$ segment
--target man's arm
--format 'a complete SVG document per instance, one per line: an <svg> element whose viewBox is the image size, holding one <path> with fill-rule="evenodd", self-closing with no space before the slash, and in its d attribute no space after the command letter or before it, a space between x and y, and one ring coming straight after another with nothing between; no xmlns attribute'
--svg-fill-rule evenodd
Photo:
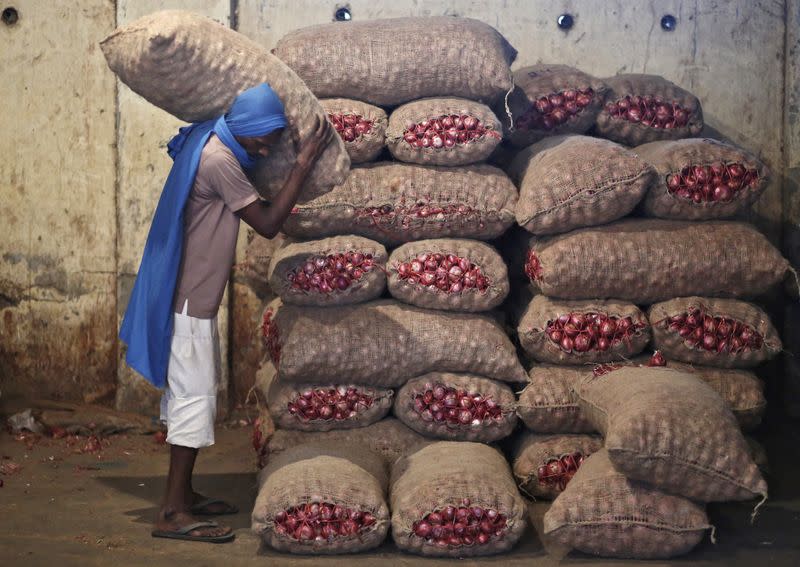
<svg viewBox="0 0 800 567"><path fill-rule="evenodd" d="M285 184L273 201L269 203L259 200L244 207L237 212L239 217L260 235L266 238L274 238L277 234L296 203L302 188L311 169L319 157L330 142L334 132L327 120L318 118L314 134L305 142L299 150L296 162Z"/></svg>

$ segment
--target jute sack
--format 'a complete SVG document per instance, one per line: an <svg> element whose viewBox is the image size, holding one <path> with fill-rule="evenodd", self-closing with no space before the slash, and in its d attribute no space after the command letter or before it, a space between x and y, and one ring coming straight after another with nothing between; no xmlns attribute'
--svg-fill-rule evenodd
<svg viewBox="0 0 800 567"><path fill-rule="evenodd" d="M630 151L610 141L586 136L571 135L547 138L522 151L512 163L509 172L521 190L516 212L517 222L532 234L550 234L567 232L575 228L604 224L629 214L641 200L655 179L655 171L643 160Z"/></svg>
<svg viewBox="0 0 800 567"><path fill-rule="evenodd" d="M526 432L516 441L513 453L513 473L522 492L535 499L553 500L562 492L586 458L603 448L603 440L599 436L582 434L567 434L543 435Z"/></svg>
<svg viewBox="0 0 800 567"><path fill-rule="evenodd" d="M388 124L388 118L386 112L381 108L356 100L341 98L331 98L319 100L322 107L328 115L330 121L335 124L331 115L344 115L344 120L353 119L348 117L357 117L369 123L371 128L363 133L356 132L356 137L351 142L343 138L345 148L353 164L374 161L384 148L386 131ZM342 125L348 127L346 123ZM343 132L339 132L341 137Z"/></svg>
<svg viewBox="0 0 800 567"><path fill-rule="evenodd" d="M509 385L475 375L434 372L410 380L398 390L393 407L394 415L411 428L426 436L441 439L464 441L491 442L504 438L511 434L516 425L515 397Z"/></svg>
<svg viewBox="0 0 800 567"><path fill-rule="evenodd" d="M431 444L397 461L392 468L390 491L392 515L392 533L395 544L404 551L434 556L465 557L495 554L509 550L518 541L525 529L527 508L517 489L507 462L501 453L492 447L477 443L444 441ZM413 528L433 513L442 513L448 507L458 508L462 507L479 508L487 515L489 510L494 510L505 522L498 535L492 534L485 544L453 545L447 540L441 541L420 537ZM442 523L452 527L454 521Z"/></svg>
<svg viewBox="0 0 800 567"><path fill-rule="evenodd" d="M110 69L131 89L155 105L187 122L200 122L223 115L240 92L263 82L268 83L277 93L284 105L289 125L280 142L254 171L255 187L264 198L274 198L283 187L295 163L297 155L291 135L298 134L302 142L312 134L317 119L325 120L325 114L318 101L295 73L275 57L246 37L206 17L188 11L168 10L153 13L119 28L100 43ZM349 169L350 161L342 142L336 136L312 169L301 193L301 200L308 200L326 192L343 181Z"/></svg>
<svg viewBox="0 0 800 567"><path fill-rule="evenodd" d="M482 242L463 239L430 239L403 244L393 251L388 262L388 289L392 296L406 303L426 308L470 312L487 311L501 304L509 292L509 281L505 262L495 248ZM409 266L417 266L415 260L422 266L422 272L409 271ZM431 281L426 281L424 277L429 277Z"/></svg>
<svg viewBox="0 0 800 567"><path fill-rule="evenodd" d="M366 426L379 420L387 415L392 406L394 393L391 389L375 388L341 382L326 384L288 384L281 382L273 364L269 361L264 361L258 371L256 377L256 386L263 394L270 414L277 427L284 429L295 429L303 431L328 431L332 429L346 429Z"/></svg>
<svg viewBox="0 0 800 567"><path fill-rule="evenodd" d="M702 107L696 96L660 76L643 74L621 74L604 80L608 88L604 105L597 117L595 131L600 136L630 146L637 146L645 143L662 140L673 140L698 136L704 127ZM684 126L669 128L655 128L641 121L635 122L611 115L615 103L626 98L647 97L659 98L673 111L679 107L689 115ZM642 118L648 117L646 112Z"/></svg>
<svg viewBox="0 0 800 567"><path fill-rule="evenodd" d="M653 142L636 147L632 150L655 168L658 174L656 182L652 184L642 203L643 210L648 216L671 219L702 220L730 217L748 209L763 193L770 181L770 173L766 165L749 152L718 140L693 138L684 140ZM700 167L704 169L703 175L707 177L706 167L715 165L724 169L723 174L734 164L741 166L746 172L755 172L755 177L746 173L749 182L744 182L741 176L732 180L731 191L732 197L728 200L708 200L698 203L671 190L670 181L676 175L682 180L679 188L692 180L697 183L693 168ZM686 168L690 168L691 177L682 175Z"/></svg>
<svg viewBox="0 0 800 567"><path fill-rule="evenodd" d="M350 444L366 448L380 455L388 465L398 458L420 446L431 443L432 441L415 432L394 417L387 417L365 427L317 432L307 432L296 430L280 429L272 431L268 436L262 435L256 451L259 457L259 468L261 468L275 456L299 444L314 443L332 446L346 445ZM261 408L262 423L267 420L269 413L265 408Z"/></svg>
<svg viewBox="0 0 800 567"><path fill-rule="evenodd" d="M388 256L383 245L363 237L355 236L340 236L307 242L286 244L275 253L269 268L269 284L273 291L285 302L290 304L327 306L357 303L377 298L382 294L386 284L385 266ZM323 290L311 281L314 274L329 285ZM339 277L343 277L347 286L342 289L336 285ZM340 255L358 255L358 259L340 259Z"/></svg>
<svg viewBox="0 0 800 567"><path fill-rule="evenodd" d="M541 433L583 433L596 431L581 411L577 399L572 390L582 379L593 372L592 366L566 366L542 364L532 367L529 374L529 383L519 395L517 406L517 414L529 430ZM766 408L763 382L750 371L694 366L670 360L667 367L691 374L709 385L725 402L731 410L743 432L755 429L760 423ZM612 364L611 369L623 365L643 366L648 364L649 356L634 357L629 364L619 361ZM600 372L608 367L600 367Z"/></svg>
<svg viewBox="0 0 800 567"><path fill-rule="evenodd" d="M286 242L285 236L280 232L272 239L264 238L250 229L246 236L247 243L244 253L244 257L233 266L233 276L235 283L241 283L251 288L259 297L266 296L275 296L268 284L268 269L274 255Z"/></svg>
<svg viewBox="0 0 800 567"><path fill-rule="evenodd" d="M628 479L614 467L607 451L603 449L595 453L584 462L563 493L558 496L544 516L544 533L561 545L586 553L605 557L643 559L664 559L688 553L702 540L707 529L714 531L702 506L684 498L664 493L645 484Z"/></svg>
<svg viewBox="0 0 800 567"><path fill-rule="evenodd" d="M639 308L630 303L596 300L574 301L558 301L538 294L533 299L518 325L518 337L523 350L536 361L578 365L590 362L604 362L626 359L639 353L649 344L651 333L647 319ZM612 335L603 335L601 323L588 322L586 317L595 314L609 316L607 327L613 326ZM579 335L588 340L589 349L583 350L577 344ZM604 338L608 343L603 351L600 347L599 338ZM622 324L629 325L625 331ZM594 331L602 334L593 336Z"/></svg>
<svg viewBox="0 0 800 567"><path fill-rule="evenodd" d="M275 457L259 475L259 491L252 515L252 529L266 543L277 550L303 554L335 554L359 552L377 547L385 538L389 528L390 516L386 501L387 475L386 465L379 456L361 447L350 445L327 446L310 444L294 447ZM345 510L357 513L357 531L341 534L337 528L335 535L322 532L322 526L340 527L345 521L335 517L317 520L319 515L313 504L338 506ZM312 530L302 535L287 529L282 517L302 506L305 522ZM364 514L370 514L370 520L359 526Z"/></svg>
<svg viewBox="0 0 800 567"><path fill-rule="evenodd" d="M455 96L475 100L492 101L504 95L512 88L512 75L509 67L516 57L517 52L502 35L489 25L473 19L446 16L442 17L413 17L325 24L307 27L289 33L278 42L273 52L299 75L317 96L355 98L382 106L394 106L419 98L437 96Z"/></svg>
<svg viewBox="0 0 800 567"><path fill-rule="evenodd" d="M582 134L589 130L594 124L603 104L607 88L603 81L570 66L557 64L539 64L518 69L514 73L514 89L508 100L509 107L513 118L513 126L508 135L513 146L524 147L532 144L548 136L568 134ZM575 101L575 93L582 93L591 100L588 104L581 106L576 103L577 113L564 112L567 119L561 122L552 119L552 112L557 106L563 110L568 100L564 98L565 91ZM542 109L547 112L541 113L536 105L537 101L544 98L549 99ZM499 113L503 117L505 128L509 130L510 125L505 113ZM551 97L558 105L553 105L550 101Z"/></svg>
<svg viewBox="0 0 800 567"><path fill-rule="evenodd" d="M411 102L399 107L391 113L386 134L387 146L394 157L400 161L428 165L458 166L480 162L486 160L502 139L502 128L499 120L488 106L474 101L456 98L430 98ZM438 131L437 136L429 138L431 145L427 147L415 147L418 139L420 144L426 131ZM462 123L465 116L478 120L476 128L468 128ZM445 127L441 121L446 117L451 121L453 116L458 118L457 124ZM453 141L454 145L445 142L448 137ZM481 133L472 138L471 132ZM432 123L436 124L440 127L434 130Z"/></svg>
<svg viewBox="0 0 800 567"><path fill-rule="evenodd" d="M285 382L335 382L345 375L351 383L388 387L400 386L410 378L432 371L446 371L475 373L498 380L514 382L526 381L526 374L517 357L515 349L502 327L492 319L477 315L425 310L386 299L358 305L321 309L283 305L277 314L275 321L278 330L280 349L278 371Z"/></svg>
<svg viewBox="0 0 800 567"><path fill-rule="evenodd" d="M692 374L707 384L725 401L735 417L742 431L750 431L757 428L760 424L766 409L767 402L764 393L764 383L752 372L745 370L738 370L705 366L695 366L669 360L667 367Z"/></svg>
<svg viewBox="0 0 800 567"><path fill-rule="evenodd" d="M736 300L696 297L683 297L652 305L647 315L653 330L653 344L666 358L691 363L719 367L753 367L779 354L782 349L781 340L768 315L756 305ZM691 329L694 334L684 336Z"/></svg>
<svg viewBox="0 0 800 567"><path fill-rule="evenodd" d="M429 238L458 237L488 240L499 236L514 223L514 211L517 201L517 191L510 179L499 169L486 165L467 166L456 168L426 167L417 165L381 162L353 169L343 184L324 196L296 207L282 228L290 236L306 239L342 234L357 234L390 245Z"/></svg>
<svg viewBox="0 0 800 567"><path fill-rule="evenodd" d="M789 268L788 262L762 234L747 224L723 221L696 223L684 221L648 220L631 219L619 221L609 225L583 229L549 238L532 239L525 271L541 292L549 296L568 299L615 298L639 304L657 302L672 298L695 295L727 297L742 297L759 295L781 281Z"/></svg>
<svg viewBox="0 0 800 567"><path fill-rule="evenodd" d="M689 374L666 368L639 368L620 368L599 376L588 376L576 388L580 406L587 418L605 438L605 446L615 467L631 479L650 483L653 487L699 501L747 500L760 496L762 500L767 498L767 485L749 454L746 443L730 410L722 399L711 387Z"/></svg>
<svg viewBox="0 0 800 567"><path fill-rule="evenodd" d="M528 429L541 433L587 433L596 431L594 427L587 421L572 393L572 389L586 375L592 374L592 366L566 366L542 364L533 366L529 373L529 383L519 395L517 406L517 414Z"/></svg>
<svg viewBox="0 0 800 567"><path fill-rule="evenodd" d="M261 319L261 334L266 353L272 362L277 365L280 360L280 340L279 331L275 321L276 316L283 304L282 300L278 296L269 302L268 302L263 311Z"/></svg>

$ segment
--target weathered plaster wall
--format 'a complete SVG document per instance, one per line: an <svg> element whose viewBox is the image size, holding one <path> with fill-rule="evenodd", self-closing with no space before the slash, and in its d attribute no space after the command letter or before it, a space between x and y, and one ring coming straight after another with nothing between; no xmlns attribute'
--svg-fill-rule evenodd
<svg viewBox="0 0 800 567"><path fill-rule="evenodd" d="M695 92L701 98L710 130L760 153L778 174L751 217L776 243L784 234L786 254L800 262L800 128L798 124L800 75L799 0L444 0L377 2L373 0L334 1L320 0L84 0L80 2L21 0L0 6L15 5L22 17L14 27L0 23L0 66L7 80L0 82L1 155L0 168L0 224L5 230L0 246L0 384L3 392L77 399L96 398L115 393L119 408L154 413L158 395L125 366L115 335L135 275L152 213L171 162L163 149L181 123L116 83L96 45L115 26L162 8L192 9L232 26L268 47L293 28L330 21L337 6L348 5L355 19L416 15L452 14L479 18L499 28L519 51L518 66L546 60L575 65L601 77L623 71L661 74ZM230 329L236 348L245 350L258 298L239 281L232 301L242 318L240 330ZM555 26L556 17L564 11L575 15L574 28L566 33ZM669 12L679 20L675 32L663 32L658 21ZM790 305L786 313L786 325L797 329L800 313ZM231 315L226 302L220 312L220 327L224 335ZM233 379L239 400L249 378ZM236 349L226 356L235 372L251 365L234 364ZM227 392L228 376L220 388Z"/></svg>
<svg viewBox="0 0 800 567"><path fill-rule="evenodd" d="M116 308L115 137L115 85L97 43L114 28L114 4L106 0L85 0L79 3L44 0L22 0L13 3L21 17L15 25L0 24L0 129L0 231L0 385L4 395L94 400L113 395L116 378L115 312Z"/></svg>

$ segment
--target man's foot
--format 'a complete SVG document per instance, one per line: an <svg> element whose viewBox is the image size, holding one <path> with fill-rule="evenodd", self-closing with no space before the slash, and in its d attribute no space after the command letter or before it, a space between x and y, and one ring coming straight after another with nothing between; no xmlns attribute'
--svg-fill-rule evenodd
<svg viewBox="0 0 800 567"><path fill-rule="evenodd" d="M152 533L153 537L162 537L166 538L219 543L230 541L234 539L235 535L229 526L220 526L214 522L201 522L188 513L182 512L165 513L161 512L156 522L155 528Z"/></svg>
<svg viewBox="0 0 800 567"><path fill-rule="evenodd" d="M189 511L194 515L199 516L222 515L228 515L237 514L239 510L237 507L220 499L212 498L208 498L198 493L193 492L189 499L191 503Z"/></svg>

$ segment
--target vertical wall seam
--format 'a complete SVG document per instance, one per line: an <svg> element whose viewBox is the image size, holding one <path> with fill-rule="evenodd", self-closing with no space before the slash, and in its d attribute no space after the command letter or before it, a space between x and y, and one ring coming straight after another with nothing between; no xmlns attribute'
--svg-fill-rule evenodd
<svg viewBox="0 0 800 567"><path fill-rule="evenodd" d="M119 318L120 296L120 284L119 280L120 272L119 242L120 236L120 193L121 189L120 126L121 120L119 92L119 79L115 77L114 84L114 110L115 114L114 133L114 150L113 155L115 176L114 187L114 242L113 249L115 272L113 281L114 289L113 313L114 331L113 351L114 355L115 383L114 395L116 407L117 392L120 382L120 343L117 328ZM113 0L114 15L113 22L114 30L119 24L119 0Z"/></svg>
<svg viewBox="0 0 800 567"><path fill-rule="evenodd" d="M789 77L791 66L790 52L791 48L790 43L791 39L789 19L791 15L790 4L791 0L783 0L783 13L784 35L783 58L782 91L781 95L783 116L781 122L780 143L781 153L781 190L781 210L778 240L781 251L785 252L786 248L784 224L786 220L788 199L788 187L787 178L790 161L789 156L788 124L789 118L788 106L789 100Z"/></svg>
<svg viewBox="0 0 800 567"><path fill-rule="evenodd" d="M239 4L238 0L230 0L230 11L229 15L230 25L231 29L238 31L239 26L238 18L239 20L239 14L238 12L239 8Z"/></svg>

